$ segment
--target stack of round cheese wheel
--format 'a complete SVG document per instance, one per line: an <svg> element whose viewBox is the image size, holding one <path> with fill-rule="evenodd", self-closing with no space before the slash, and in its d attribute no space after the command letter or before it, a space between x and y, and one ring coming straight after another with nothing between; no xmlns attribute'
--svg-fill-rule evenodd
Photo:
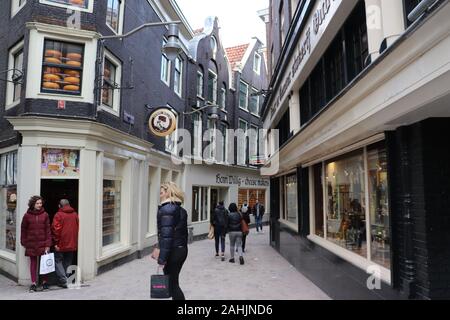
<svg viewBox="0 0 450 320"><path fill-rule="evenodd" d="M44 70L43 83L43 87L47 89L60 89L60 86L58 82L60 82L62 78L58 75L61 71L61 68L51 67L46 67ZM61 57L62 59L62 53L57 50L45 50L45 62L50 63L58 64L62 64Z"/></svg>

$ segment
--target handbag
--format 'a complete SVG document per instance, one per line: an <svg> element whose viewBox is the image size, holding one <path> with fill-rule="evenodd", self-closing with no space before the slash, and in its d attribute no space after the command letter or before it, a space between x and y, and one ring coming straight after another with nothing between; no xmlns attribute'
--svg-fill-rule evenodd
<svg viewBox="0 0 450 320"><path fill-rule="evenodd" d="M49 273L55 272L55 264L54 253L48 253L42 256L41 255L40 264L40 270L39 274L42 275L51 274Z"/></svg>
<svg viewBox="0 0 450 320"><path fill-rule="evenodd" d="M171 298L170 289L169 275L167 275L159 274L160 268L158 265L157 274L151 276L151 298L154 299L166 299Z"/></svg>
<svg viewBox="0 0 450 320"><path fill-rule="evenodd" d="M214 226L212 225L210 225L210 231L209 229L208 239L213 240L215 238L214 231Z"/></svg>
<svg viewBox="0 0 450 320"><path fill-rule="evenodd" d="M250 230L249 231L249 227L247 223L242 217L242 214L241 216L241 229L244 235L248 235Z"/></svg>

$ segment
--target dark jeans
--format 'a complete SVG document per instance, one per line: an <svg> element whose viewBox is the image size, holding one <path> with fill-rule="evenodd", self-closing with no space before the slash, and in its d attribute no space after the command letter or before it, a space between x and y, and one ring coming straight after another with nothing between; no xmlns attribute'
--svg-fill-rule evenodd
<svg viewBox="0 0 450 320"><path fill-rule="evenodd" d="M245 252L246 241L247 235L245 234L243 234L242 241L242 251Z"/></svg>
<svg viewBox="0 0 450 320"><path fill-rule="evenodd" d="M170 289L173 300L185 300L184 294L179 285L179 275L183 265L187 258L188 252L188 247L182 247L180 248L173 248L170 254L166 265L164 268L164 274L169 276Z"/></svg>
<svg viewBox="0 0 450 320"><path fill-rule="evenodd" d="M257 216L256 218L255 216L256 228L256 229L258 233L260 228L262 232L263 230L263 225L262 221L263 217L261 216Z"/></svg>
<svg viewBox="0 0 450 320"><path fill-rule="evenodd" d="M215 245L216 253L219 254L219 243L220 241L221 253L223 253L225 252L225 242L226 238L225 231L223 226L216 226L214 227L215 241Z"/></svg>
<svg viewBox="0 0 450 320"><path fill-rule="evenodd" d="M72 265L73 260L74 252L55 252L55 269L57 277L59 284L67 284L67 271L68 267Z"/></svg>

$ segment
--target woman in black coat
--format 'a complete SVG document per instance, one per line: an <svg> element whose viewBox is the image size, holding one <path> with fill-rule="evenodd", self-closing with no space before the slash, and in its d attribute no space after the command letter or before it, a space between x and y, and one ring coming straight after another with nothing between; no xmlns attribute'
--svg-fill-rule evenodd
<svg viewBox="0 0 450 320"><path fill-rule="evenodd" d="M158 260L158 264L164 268L164 274L169 276L171 296L173 300L185 300L185 297L179 285L179 275L188 254L188 246L187 211L180 206L184 200L184 194L175 183L170 182L162 185L160 192L161 205L158 210L157 221L158 230L159 254L154 252L153 257Z"/></svg>

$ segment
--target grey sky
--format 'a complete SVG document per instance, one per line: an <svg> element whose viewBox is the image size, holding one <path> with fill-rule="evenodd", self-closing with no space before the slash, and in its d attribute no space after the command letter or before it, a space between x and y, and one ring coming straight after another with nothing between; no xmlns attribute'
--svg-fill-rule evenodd
<svg viewBox="0 0 450 320"><path fill-rule="evenodd" d="M220 33L224 46L229 47L249 42L253 36L257 37L264 43L266 43L265 26L263 22L258 16L257 11L263 9L267 8L269 4L269 0L176 0L189 23L194 30L203 27L206 17L211 16L217 16L219 19L219 24L221 28Z"/></svg>

